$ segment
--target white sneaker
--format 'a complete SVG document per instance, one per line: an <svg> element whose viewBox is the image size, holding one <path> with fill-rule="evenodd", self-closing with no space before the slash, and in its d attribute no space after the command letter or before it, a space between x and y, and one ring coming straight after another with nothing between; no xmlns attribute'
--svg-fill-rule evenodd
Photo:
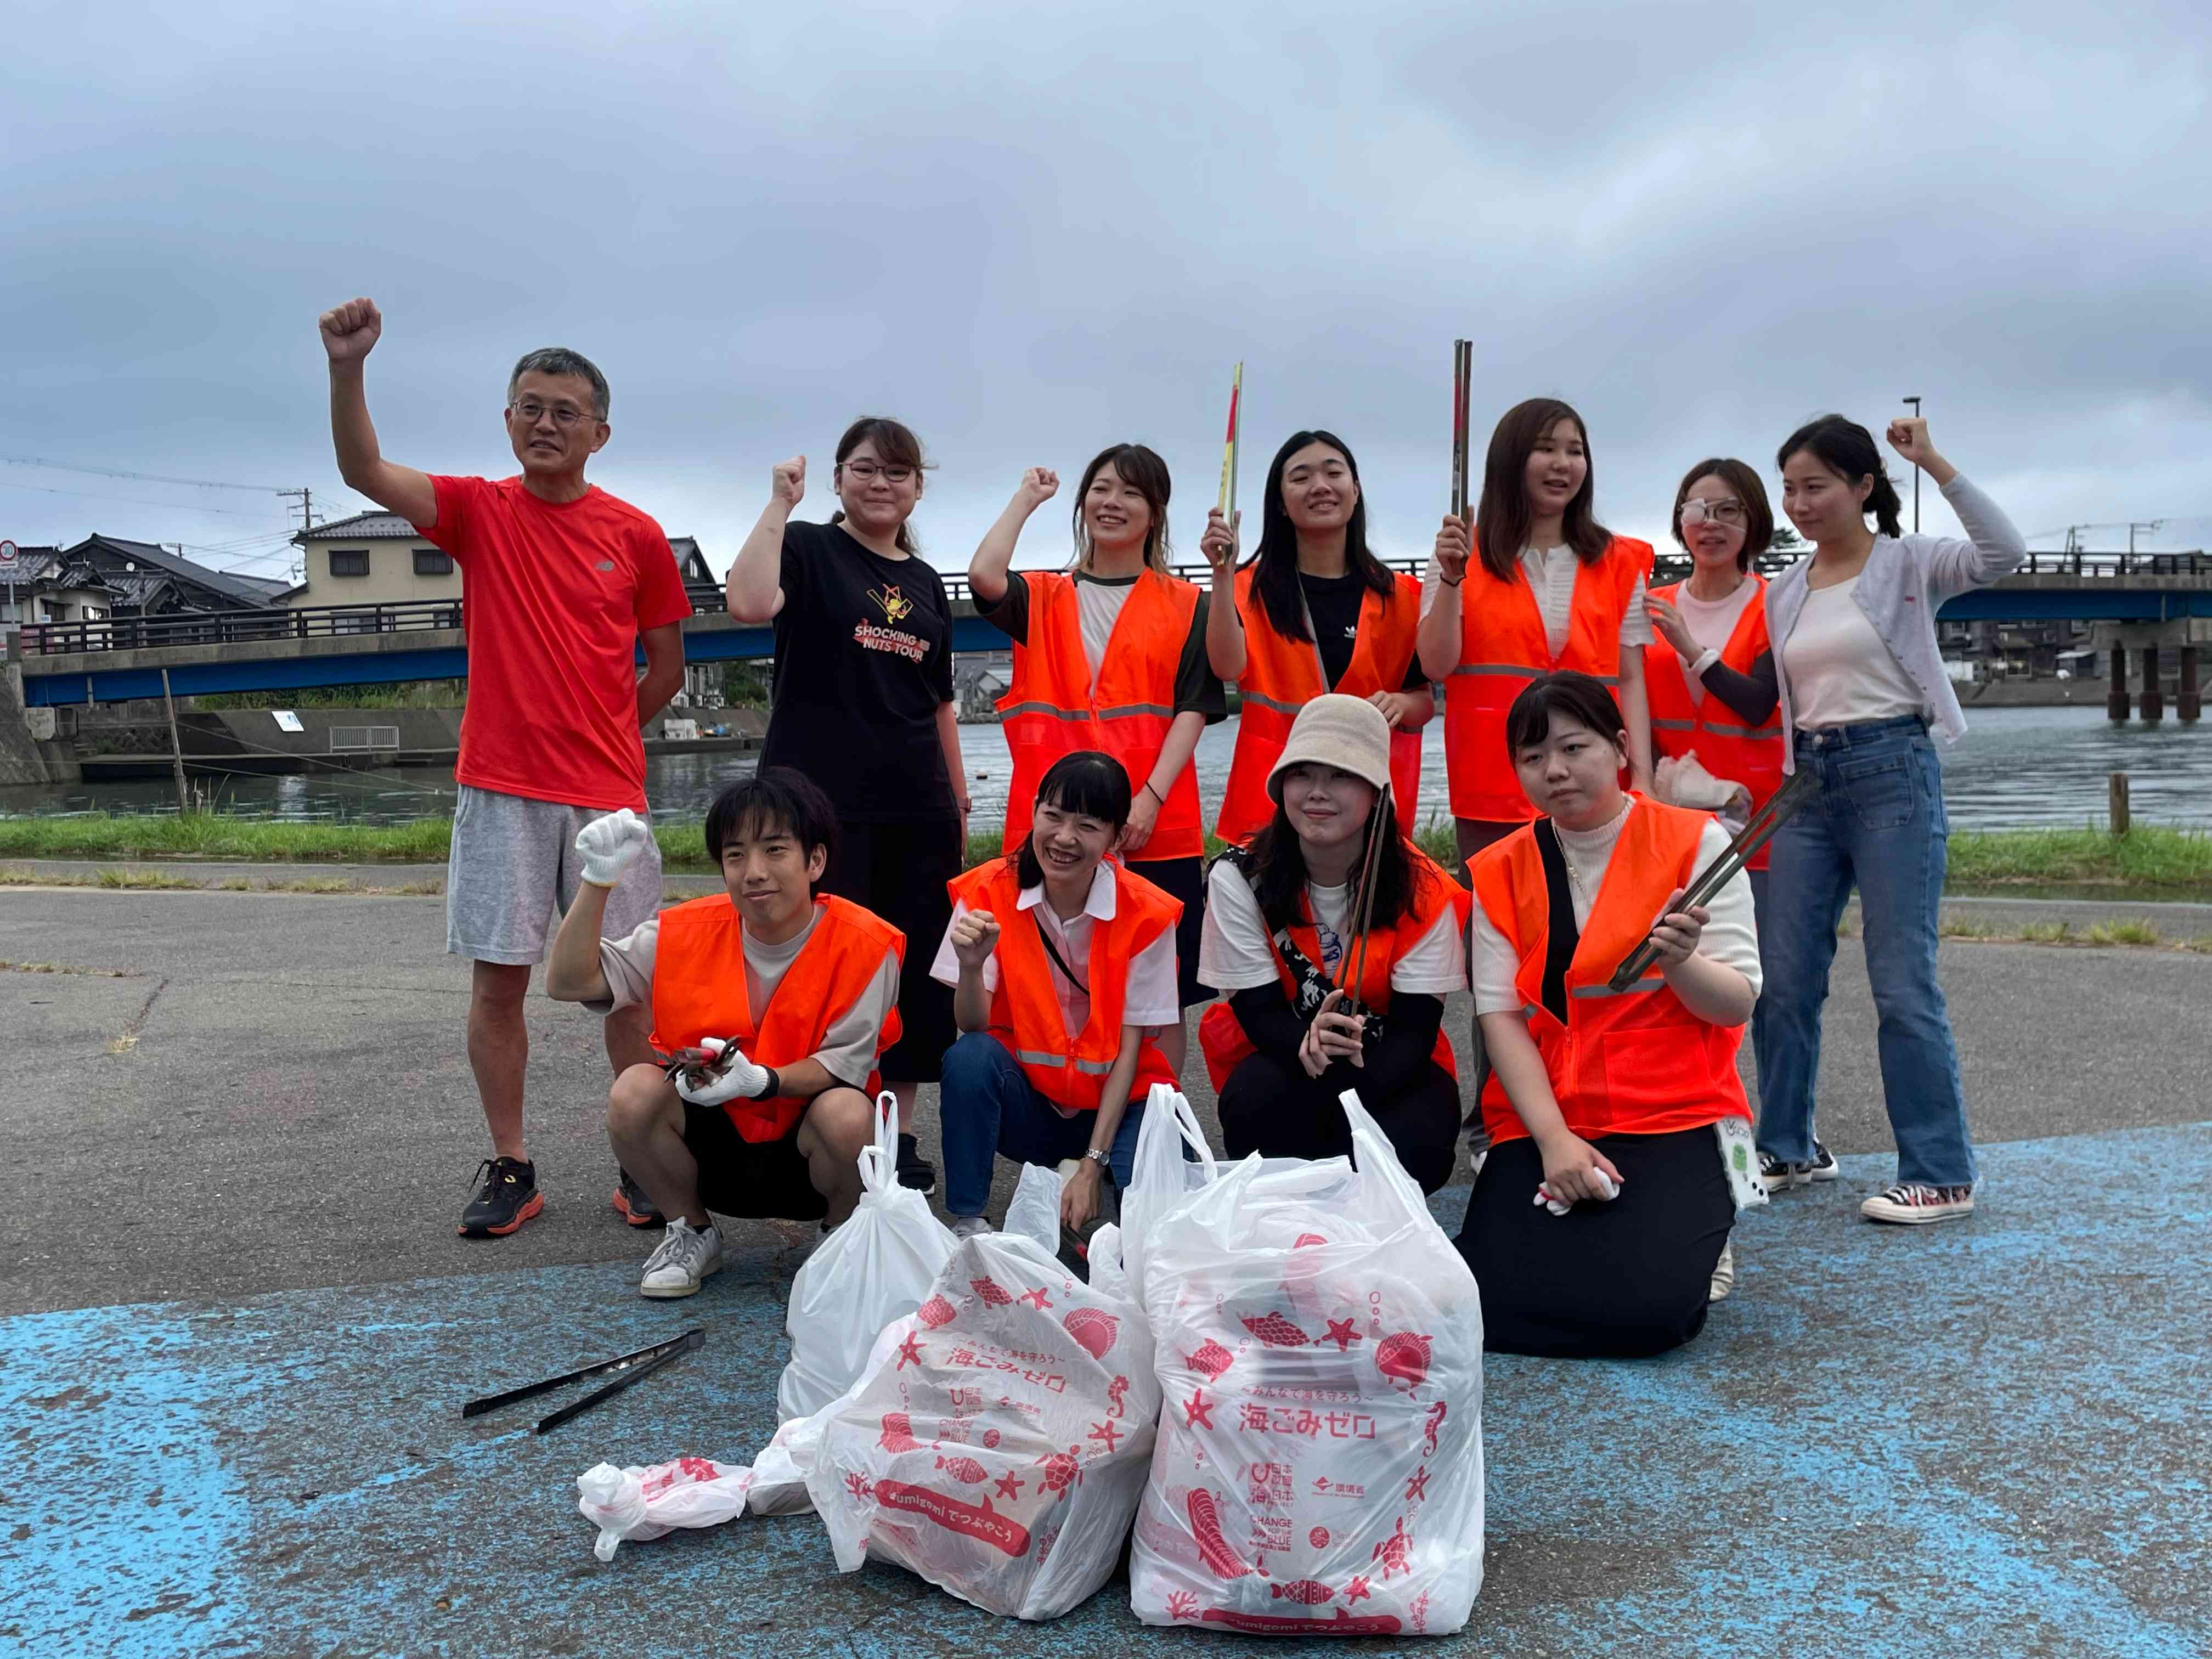
<svg viewBox="0 0 2212 1659"><path fill-rule="evenodd" d="M1923 1224L1962 1218L1972 1213L1975 1206L1972 1185L1944 1187L1899 1182L1863 1200L1859 1209L1863 1218L1874 1221L1903 1224Z"/></svg>
<svg viewBox="0 0 2212 1659"><path fill-rule="evenodd" d="M663 1240L648 1258L640 1282L640 1294L650 1298L671 1299L691 1296L701 1288L705 1278L720 1270L722 1265L720 1239L713 1224L696 1231L680 1218L670 1218Z"/></svg>
<svg viewBox="0 0 2212 1659"><path fill-rule="evenodd" d="M951 1224L951 1231L956 1240L962 1241L995 1231L987 1217L981 1215L952 1217Z"/></svg>
<svg viewBox="0 0 2212 1659"><path fill-rule="evenodd" d="M1712 1272L1709 1292L1709 1304L1717 1304L1727 1298L1732 1290L1735 1276L1732 1241L1724 1246Z"/></svg>

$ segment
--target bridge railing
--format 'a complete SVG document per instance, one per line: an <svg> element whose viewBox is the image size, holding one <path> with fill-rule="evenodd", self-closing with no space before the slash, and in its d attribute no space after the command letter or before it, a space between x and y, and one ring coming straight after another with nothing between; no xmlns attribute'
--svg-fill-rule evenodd
<svg viewBox="0 0 2212 1659"><path fill-rule="evenodd" d="M27 655L75 653L200 645L253 644L374 634L453 629L461 627L463 607L459 600L444 599L323 607L238 609L146 617L123 617L64 623L24 623L21 647ZM2016 574L2066 576L2087 582L2124 576L2212 577L2212 556L2201 550L2136 554L2032 550ZM686 588L695 616L724 615L724 589L718 584L690 584ZM1657 554L1654 585L1682 580L1691 573L1688 557L1670 550ZM942 576L948 596L956 601L973 599L964 573ZM1203 561L1174 565L1175 574L1203 584L1211 577ZM1419 576L1426 558L1384 559L1385 567ZM1782 568L1785 557L1760 560L1761 569Z"/></svg>

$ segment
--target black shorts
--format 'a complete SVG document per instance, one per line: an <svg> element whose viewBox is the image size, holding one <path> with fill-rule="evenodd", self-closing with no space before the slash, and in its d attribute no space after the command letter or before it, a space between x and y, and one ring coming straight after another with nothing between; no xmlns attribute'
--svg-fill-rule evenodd
<svg viewBox="0 0 2212 1659"><path fill-rule="evenodd" d="M1202 857L1193 857L1149 861L1133 859L1127 860L1127 868L1182 902L1183 907L1176 931L1176 944L1180 1006L1184 1008L1214 1001L1217 992L1199 983L1197 975L1206 896L1206 862Z"/></svg>
<svg viewBox="0 0 2212 1659"><path fill-rule="evenodd" d="M796 1148L797 1127L779 1140L762 1142L745 1141L724 1108L684 1103L684 1140L698 1164L698 1187L702 1205L711 1212L736 1218L815 1220L827 1217L827 1200L811 1184L808 1159Z"/></svg>

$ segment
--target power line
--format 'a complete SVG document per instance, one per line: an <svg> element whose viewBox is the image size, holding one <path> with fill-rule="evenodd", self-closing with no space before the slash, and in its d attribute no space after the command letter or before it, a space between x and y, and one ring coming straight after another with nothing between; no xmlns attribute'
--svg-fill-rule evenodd
<svg viewBox="0 0 2212 1659"><path fill-rule="evenodd" d="M272 495L283 493L276 487L205 480L57 462L44 459L0 456L0 463L107 477L132 479L207 489L222 489Z"/></svg>
<svg viewBox="0 0 2212 1659"><path fill-rule="evenodd" d="M98 493L69 490L55 487L4 483L0 484L0 489L35 491L85 499L92 499L175 511L264 518L267 512L150 501L144 498L118 497Z"/></svg>

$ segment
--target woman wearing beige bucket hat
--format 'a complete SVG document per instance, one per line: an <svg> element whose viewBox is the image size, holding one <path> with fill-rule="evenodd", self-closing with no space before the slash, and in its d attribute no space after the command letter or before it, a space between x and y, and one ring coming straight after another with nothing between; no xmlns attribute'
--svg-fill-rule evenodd
<svg viewBox="0 0 2212 1659"><path fill-rule="evenodd" d="M1200 1020L1200 1043L1216 1091L1227 1152L1316 1158L1349 1153L1350 1134L1337 1096L1353 1087L1425 1192L1443 1186L1452 1170L1462 1110L1451 1048L1440 1030L1443 998L1464 985L1465 891L1406 838L1392 805L1389 723L1368 701L1333 692L1305 703L1267 781L1274 815L1249 843L1224 853L1211 869L1198 976L1224 995Z"/></svg>

